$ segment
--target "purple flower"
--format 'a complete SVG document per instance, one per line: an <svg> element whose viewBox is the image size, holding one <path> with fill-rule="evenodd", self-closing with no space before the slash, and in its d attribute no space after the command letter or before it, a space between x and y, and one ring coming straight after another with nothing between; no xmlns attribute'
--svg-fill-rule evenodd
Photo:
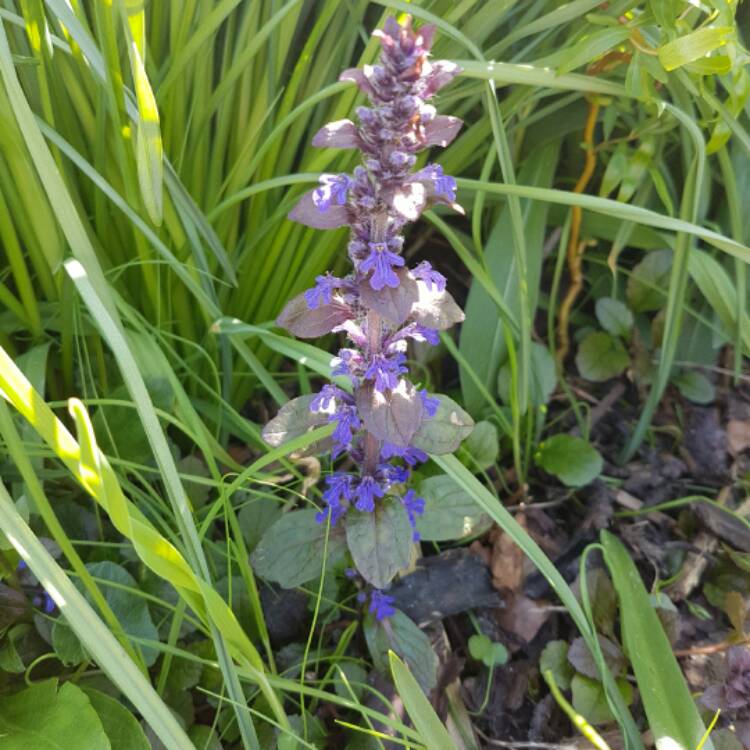
<svg viewBox="0 0 750 750"><path fill-rule="evenodd" d="M375 589L371 592L369 612L373 614L377 621L381 621L394 615L396 611L393 605L394 601L394 597L386 594L381 590Z"/></svg>
<svg viewBox="0 0 750 750"><path fill-rule="evenodd" d="M431 292L433 285L441 292L445 290L446 286L446 278L441 274L433 269L431 265L428 261L423 261L411 270L411 274L414 278L422 280Z"/></svg>
<svg viewBox="0 0 750 750"><path fill-rule="evenodd" d="M315 309L321 304L330 304L332 300L332 293L343 285L343 280L328 273L316 276L316 285L304 293L304 295L307 305L310 309Z"/></svg>
<svg viewBox="0 0 750 750"><path fill-rule="evenodd" d="M325 384L321 390L313 399L310 404L310 411L315 412L329 411L332 403L335 411L337 401L341 401L347 398L352 399L345 392L336 386L331 384Z"/></svg>
<svg viewBox="0 0 750 750"><path fill-rule="evenodd" d="M375 498L382 498L385 492L374 476L366 475L362 477L357 485L355 493L357 497L355 507L359 510L365 512L373 512L375 508Z"/></svg>
<svg viewBox="0 0 750 750"><path fill-rule="evenodd" d="M34 597L33 602L34 606L42 610L47 614L51 614L54 610L56 605L54 601L46 591L43 591L42 593Z"/></svg>
<svg viewBox="0 0 750 750"><path fill-rule="evenodd" d="M428 418L434 417L440 405L440 399L436 397L430 397L426 389L422 389L419 393L422 400L423 408L425 413Z"/></svg>
<svg viewBox="0 0 750 750"><path fill-rule="evenodd" d="M347 376L351 378L352 382L356 382L364 361L362 355L357 351L353 349L344 348L338 351L338 355L332 363L333 367L332 372L332 376Z"/></svg>
<svg viewBox="0 0 750 750"><path fill-rule="evenodd" d="M336 427L332 434L332 438L335 444L334 451L334 457L351 445L354 433L358 431L362 425L356 409L354 405L345 404L334 414L329 417L329 422L336 421Z"/></svg>
<svg viewBox="0 0 750 750"><path fill-rule="evenodd" d="M322 174L319 178L321 185L313 191L312 198L313 203L318 210L323 213L327 211L332 204L342 206L346 203L348 191L352 183L351 178L346 174Z"/></svg>
<svg viewBox="0 0 750 750"><path fill-rule="evenodd" d="M413 466L419 463L427 462L428 455L420 449L411 446L403 447L384 441L381 451L381 457L386 460L395 457L402 458L408 465Z"/></svg>
<svg viewBox="0 0 750 750"><path fill-rule="evenodd" d="M371 287L377 291L381 290L386 286L397 288L400 280L392 268L404 266L404 258L390 251L386 242L368 242L370 253L359 265L359 270L365 273L373 271L370 281Z"/></svg>
<svg viewBox="0 0 750 750"><path fill-rule="evenodd" d="M413 541L419 541L420 535L416 528L416 518L424 513L425 505L425 500L417 496L414 490L410 489L402 496L402 502L407 513L413 532L412 537Z"/></svg>
<svg viewBox="0 0 750 750"><path fill-rule="evenodd" d="M434 195L445 200L450 203L454 203L456 199L456 191L457 187L456 180L452 177L444 174L442 166L435 164L430 164L415 174L416 178L431 184Z"/></svg>
<svg viewBox="0 0 750 750"><path fill-rule="evenodd" d="M409 371L402 365L406 360L405 355L399 352L390 354L379 353L372 356L364 373L366 379L375 380L375 387L378 391L383 392L397 387L400 375Z"/></svg>
<svg viewBox="0 0 750 750"><path fill-rule="evenodd" d="M407 338L411 338L419 342L428 343L434 346L439 343L439 335L437 330L429 328L417 323L411 323L394 334L389 337L389 344Z"/></svg>
<svg viewBox="0 0 750 750"><path fill-rule="evenodd" d="M336 472L326 477L327 489L321 494L327 507L316 515L316 521L323 524L330 514L331 525L335 526L337 522L346 512L353 498L353 486L355 478L353 475L341 472Z"/></svg>

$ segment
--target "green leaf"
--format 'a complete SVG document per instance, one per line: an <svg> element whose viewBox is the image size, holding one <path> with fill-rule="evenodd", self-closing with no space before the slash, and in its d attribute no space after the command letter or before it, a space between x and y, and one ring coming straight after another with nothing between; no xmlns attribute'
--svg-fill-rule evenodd
<svg viewBox="0 0 750 750"><path fill-rule="evenodd" d="M662 45L658 50L658 57L663 66L667 71L671 71L689 63L700 59L729 42L734 33L734 28L730 26L718 26L699 29Z"/></svg>
<svg viewBox="0 0 750 750"><path fill-rule="evenodd" d="M489 519L477 505L473 498L452 479L443 473L423 480L419 486L419 493L425 500L425 511L417 520L417 530L424 541L444 541L457 540L475 533L489 525Z"/></svg>
<svg viewBox="0 0 750 750"><path fill-rule="evenodd" d="M603 328L611 334L617 336L627 339L629 337L634 321L633 314L625 304L618 300L607 297L597 299L596 306L596 316Z"/></svg>
<svg viewBox="0 0 750 750"><path fill-rule="evenodd" d="M566 690L570 687L570 683L575 671L568 661L567 657L568 651L568 644L562 640L555 640L547 643L540 656L539 669L542 674L549 670L552 674L556 685L562 690Z"/></svg>
<svg viewBox="0 0 750 750"><path fill-rule="evenodd" d="M431 454L441 455L454 452L464 439L468 437L474 426L472 418L459 406L451 399L444 395L438 395L440 404L435 415L430 418L424 418L419 428L410 442L413 446Z"/></svg>
<svg viewBox="0 0 750 750"><path fill-rule="evenodd" d="M540 444L539 449L535 455L535 462L548 473L554 475L567 486L578 487L584 486L594 480L602 472L603 460L598 451L586 440L564 434L558 434Z"/></svg>
<svg viewBox="0 0 750 750"><path fill-rule="evenodd" d="M0 735L3 750L82 750L110 750L111 746L100 720L85 693L71 682L63 683L58 692L56 680L47 680L3 699L0 705Z"/></svg>
<svg viewBox="0 0 750 750"><path fill-rule="evenodd" d="M112 562L105 561L97 563L87 564L87 568L94 578L115 583L117 587L101 584L104 597L123 628L126 634L148 640L159 641L158 631L152 619L145 599L124 588L138 589L137 583L127 570ZM159 654L155 649L144 646L141 648L146 666L152 666ZM87 598L93 604L91 598L86 594ZM83 585L79 589L84 593Z"/></svg>
<svg viewBox="0 0 750 750"><path fill-rule="evenodd" d="M80 641L70 626L67 625L62 615L54 624L52 628L52 646L56 654L64 666L71 666L79 664L89 658Z"/></svg>
<svg viewBox="0 0 750 750"><path fill-rule="evenodd" d="M111 750L150 750L150 745L140 724L133 714L119 701L100 691L89 687L84 687L83 689L100 720L104 730L110 742Z"/></svg>
<svg viewBox="0 0 750 750"><path fill-rule="evenodd" d="M482 421L477 423L469 436L466 440L463 447L469 453L473 460L472 465L484 470L489 468L496 462L499 452L499 441L497 429L493 423L486 421Z"/></svg>
<svg viewBox="0 0 750 750"><path fill-rule="evenodd" d="M673 252L670 248L650 251L633 269L627 283L626 292L630 308L635 312L643 312L659 310L666 304L666 294L673 263Z"/></svg>
<svg viewBox="0 0 750 750"><path fill-rule="evenodd" d="M557 376L554 358L546 347L534 342L531 347L530 396L530 404L537 407L547 404L557 384ZM510 365L507 361L500 369L498 373L498 391L501 398L506 404L511 404L511 374Z"/></svg>
<svg viewBox="0 0 750 750"><path fill-rule="evenodd" d="M602 685L599 681L576 673L571 680L572 704L575 710L586 718L590 724L595 725L611 722L614 718L608 704ZM631 685L624 679L617 679L616 683L626 705L632 704L633 695Z"/></svg>
<svg viewBox="0 0 750 750"><path fill-rule="evenodd" d="M575 361L580 374L585 378L594 382L604 382L622 373L627 367L630 362L630 358L621 341L608 333L596 331L588 334L580 343Z"/></svg>
<svg viewBox="0 0 750 750"><path fill-rule="evenodd" d="M698 746L705 733L705 728L660 621L650 602L648 593L643 584L639 573L622 542L604 530L601 535L605 561L609 569L619 602L623 643L626 656L630 659L649 724L658 750L677 749L692 750ZM713 742L708 738L703 746L705 750L713 750Z"/></svg>
<svg viewBox="0 0 750 750"><path fill-rule="evenodd" d="M392 617L379 622L368 616L364 627L366 642L376 668L384 674L388 675L389 669L388 651L394 651L406 662L420 686L427 694L437 683L437 658L428 637L409 617L398 609Z"/></svg>
<svg viewBox="0 0 750 750"><path fill-rule="evenodd" d="M502 665L506 663L509 655L506 647L501 643L491 641L485 634L475 634L470 637L468 642L470 655L475 659L481 661L488 667L492 667Z"/></svg>
<svg viewBox="0 0 750 750"><path fill-rule="evenodd" d="M256 573L262 578L279 583L283 588L293 588L316 578L321 574L325 562L323 557L327 528L326 524L316 522L316 510L306 509L287 513L270 526L253 552L250 559ZM329 561L339 558L344 550L344 539L340 529L332 529L328 539L328 553Z"/></svg>
<svg viewBox="0 0 750 750"><path fill-rule="evenodd" d="M305 395L291 400L282 406L277 415L266 424L262 432L263 440L273 447L277 447L311 431L327 422L328 414L311 411L310 406L315 397L314 395Z"/></svg>
<svg viewBox="0 0 750 750"><path fill-rule="evenodd" d="M397 690L409 715L425 746L435 750L452 750L456 747L454 742L422 691L419 684L412 675L407 667L392 650L389 657L391 672Z"/></svg>
<svg viewBox="0 0 750 750"><path fill-rule="evenodd" d="M689 370L678 375L672 378L672 382L676 385L681 394L686 398L691 401L698 404L707 404L713 402L716 396L714 385L708 379L704 374L695 370Z"/></svg>
<svg viewBox="0 0 750 750"><path fill-rule="evenodd" d="M373 512L352 511L346 517L346 537L348 546L356 567L360 574L376 588L381 589L387 586L398 571L409 563L411 553L412 533L407 514L399 499L389 497L382 501L378 502Z"/></svg>

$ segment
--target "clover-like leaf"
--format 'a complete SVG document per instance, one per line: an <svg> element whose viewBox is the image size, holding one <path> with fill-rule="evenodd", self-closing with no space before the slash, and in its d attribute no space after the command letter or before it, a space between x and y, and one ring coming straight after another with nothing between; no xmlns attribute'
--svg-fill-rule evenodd
<svg viewBox="0 0 750 750"><path fill-rule="evenodd" d="M394 325L399 326L406 321L419 297L417 282L405 269L399 269L395 271L399 279L399 283L396 288L386 287L378 291L372 289L369 280L363 280L359 287L360 301L367 308L379 313Z"/></svg>
<svg viewBox="0 0 750 750"><path fill-rule="evenodd" d="M325 538L327 526L316 521L316 512L310 508L287 513L274 523L265 533L250 557L254 570L261 578L278 583L284 588L293 588L320 576L324 563ZM344 534L342 528L338 527L330 530L327 549L329 563L339 559L345 550Z"/></svg>
<svg viewBox="0 0 750 750"><path fill-rule="evenodd" d="M329 303L320 304L313 309L308 308L304 293L297 296L288 302L277 319L277 324L300 338L315 338L329 333L336 327L353 317L354 313L350 306L339 300L334 299Z"/></svg>
<svg viewBox="0 0 750 750"><path fill-rule="evenodd" d="M398 571L409 563L411 550L412 532L405 509L399 500L391 496L377 504L373 512L354 511L348 514L346 521L346 538L349 549L357 569L364 578L378 589L386 587Z"/></svg>
<svg viewBox="0 0 750 750"><path fill-rule="evenodd" d="M488 667L500 666L506 663L509 655L507 649L502 643L490 641L490 638L483 634L475 634L470 637L468 644L470 653L473 658L484 663Z"/></svg>
<svg viewBox="0 0 750 750"><path fill-rule="evenodd" d="M583 638L579 637L573 640L569 648L567 657L571 665L580 673L593 679L599 679L600 675L595 658ZM617 677L625 670L626 660L619 646L604 636L597 635L603 658L613 675Z"/></svg>
<svg viewBox="0 0 750 750"><path fill-rule="evenodd" d="M262 436L265 442L273 447L277 447L322 425L328 421L328 415L324 413L312 412L309 407L315 395L306 395L291 400L282 406L277 415L264 426Z"/></svg>
<svg viewBox="0 0 750 750"><path fill-rule="evenodd" d="M420 423L423 412L422 401L414 386L408 381L402 379L396 388L384 393L377 390L372 383L366 383L357 390L357 409L366 429L379 439L402 447L409 446Z"/></svg>
<svg viewBox="0 0 750 750"><path fill-rule="evenodd" d="M325 211L321 211L313 202L312 196L314 191L307 191L300 199L287 217L291 220L318 229L331 229L347 225L349 221L349 215L346 206L332 205Z"/></svg>
<svg viewBox="0 0 750 750"><path fill-rule="evenodd" d="M440 330L445 330L464 320L464 313L450 294L446 291L439 291L435 285L430 289L424 281L418 279L417 283L418 291L418 298L412 309L412 316L416 322L433 329Z"/></svg>
<svg viewBox="0 0 750 750"><path fill-rule="evenodd" d="M604 382L622 373L627 367L630 362L630 358L620 339L602 331L597 331L588 334L581 342L575 359L578 370L583 377L594 382Z"/></svg>
<svg viewBox="0 0 750 750"><path fill-rule="evenodd" d="M424 418L412 438L411 445L432 454L440 455L454 452L474 428L474 423L471 417L451 399L444 395L439 395L440 404L434 417Z"/></svg>

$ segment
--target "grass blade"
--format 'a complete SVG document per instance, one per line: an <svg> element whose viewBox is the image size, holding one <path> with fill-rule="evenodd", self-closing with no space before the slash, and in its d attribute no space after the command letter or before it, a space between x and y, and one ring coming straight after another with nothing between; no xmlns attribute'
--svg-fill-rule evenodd
<svg viewBox="0 0 750 750"><path fill-rule="evenodd" d="M622 543L604 530L601 539L606 563L619 599L624 647L633 667L650 728L654 735L657 750L694 750L705 736L705 728L659 619L652 606L637 569ZM705 750L714 750L710 738L704 744Z"/></svg>
<svg viewBox="0 0 750 750"><path fill-rule="evenodd" d="M422 738L423 743L431 750L454 750L455 744L424 694L422 689L405 664L393 651L389 651L389 658L391 671L396 688L404 703L406 710Z"/></svg>

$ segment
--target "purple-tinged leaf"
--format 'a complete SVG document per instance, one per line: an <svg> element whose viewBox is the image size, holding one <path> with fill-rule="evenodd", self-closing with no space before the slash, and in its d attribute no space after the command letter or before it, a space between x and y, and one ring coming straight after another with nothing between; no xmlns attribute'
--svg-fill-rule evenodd
<svg viewBox="0 0 750 750"><path fill-rule="evenodd" d="M452 453L459 447L461 443L473 431L474 423L472 418L451 399L442 394L437 396L440 402L435 416L423 420L411 440L412 446L431 454L440 455Z"/></svg>
<svg viewBox="0 0 750 750"><path fill-rule="evenodd" d="M364 70L360 68L354 68L343 71L339 76L339 81L346 82L354 82L362 92L368 95L374 93L371 85ZM371 66L365 66L365 68L371 68Z"/></svg>
<svg viewBox="0 0 750 750"><path fill-rule="evenodd" d="M373 383L367 383L357 390L357 409L366 429L379 439L403 448L409 445L422 418L423 412L422 400L415 387L409 381L401 380L396 389L383 393L375 389Z"/></svg>
<svg viewBox="0 0 750 750"><path fill-rule="evenodd" d="M436 146L446 147L453 141L462 126L463 122L460 118L449 116L437 116L424 126L425 142L426 146Z"/></svg>
<svg viewBox="0 0 750 750"><path fill-rule="evenodd" d="M344 206L332 205L325 211L321 211L313 202L313 191L307 191L300 199L296 205L288 215L289 219L308 226L319 229L331 229L347 225L349 221L348 209Z"/></svg>
<svg viewBox="0 0 750 750"><path fill-rule="evenodd" d="M374 512L353 511L347 516L346 529L346 537L348 546L357 570L366 580L378 589L386 587L398 571L407 566L410 559L412 532L406 512L398 499L389 497L377 503Z"/></svg>
<svg viewBox="0 0 750 750"><path fill-rule="evenodd" d="M359 136L359 132L355 124L350 119L343 119L326 124L320 129L312 139L312 145L316 147L320 147L348 149L358 149L361 145L361 141Z"/></svg>
<svg viewBox="0 0 750 750"><path fill-rule="evenodd" d="M434 284L430 290L424 281L418 279L417 283L418 291L418 298L412 309L412 316L414 320L428 328L439 330L445 330L464 320L464 314L448 291L439 291Z"/></svg>
<svg viewBox="0 0 750 750"><path fill-rule="evenodd" d="M453 79L461 70L459 66L452 62L447 60L438 60L430 64L429 72L427 72L427 82L425 88L425 99L435 93L441 88L450 83Z"/></svg>
<svg viewBox="0 0 750 750"><path fill-rule="evenodd" d="M386 287L379 291L374 291L368 279L363 280L359 285L360 301L366 308L379 313L394 325L399 326L409 317L414 304L418 299L418 290L417 283L405 269L399 269L395 271L400 282L396 288Z"/></svg>
<svg viewBox="0 0 750 750"><path fill-rule="evenodd" d="M303 293L292 299L285 307L277 319L277 324L300 338L316 338L330 332L336 327L353 317L354 313L350 307L341 301L334 299L329 303L320 304L313 309L309 308Z"/></svg>
<svg viewBox="0 0 750 750"><path fill-rule="evenodd" d="M275 417L264 426L262 436L265 442L273 447L277 447L318 427L327 423L329 414L322 412L312 412L309 407L316 395L306 395L294 399L283 405Z"/></svg>

